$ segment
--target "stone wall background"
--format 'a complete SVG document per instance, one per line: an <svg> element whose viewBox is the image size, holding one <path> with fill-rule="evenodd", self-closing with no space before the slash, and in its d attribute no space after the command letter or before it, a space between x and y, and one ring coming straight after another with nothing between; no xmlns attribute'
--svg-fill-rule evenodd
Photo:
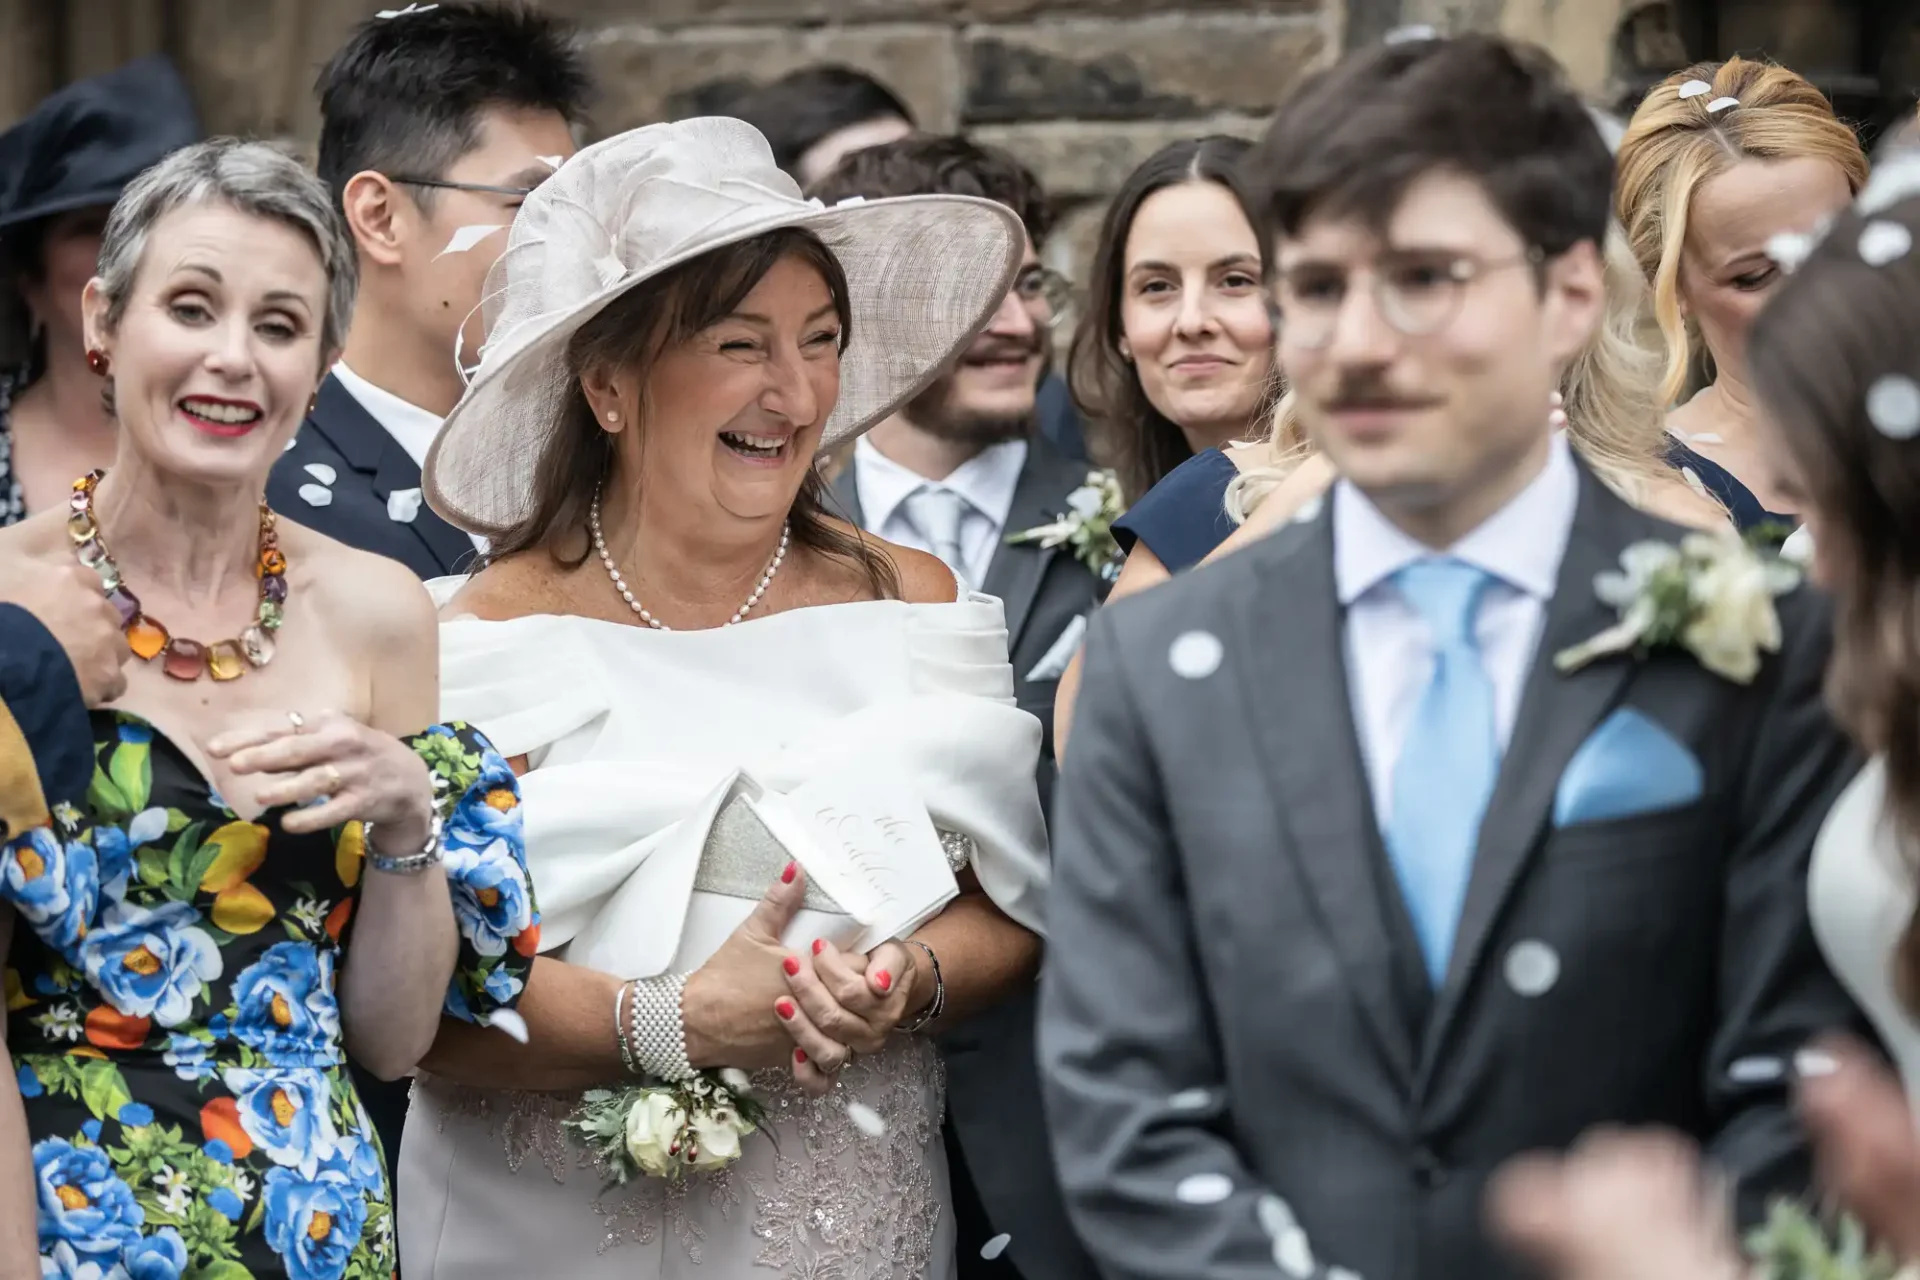
<svg viewBox="0 0 1920 1280"><path fill-rule="evenodd" d="M582 23L606 91L594 122L598 134L699 110L712 89L830 59L865 69L890 83L933 130L963 129L1015 152L1036 168L1060 205L1061 221L1048 257L1073 276L1084 262L1106 196L1133 165L1167 141L1208 132L1254 134L1271 106L1303 72L1403 24L1426 23L1443 30L1494 29L1548 45L1597 104L1617 105L1666 71L1698 56L1762 50L1833 85L1866 105L1920 85L1920 5L1913 0L1174 0L541 0ZM189 78L209 130L312 139L318 126L310 89L317 67L356 21L404 0L0 0L0 128L58 85L156 50L168 52Z"/></svg>

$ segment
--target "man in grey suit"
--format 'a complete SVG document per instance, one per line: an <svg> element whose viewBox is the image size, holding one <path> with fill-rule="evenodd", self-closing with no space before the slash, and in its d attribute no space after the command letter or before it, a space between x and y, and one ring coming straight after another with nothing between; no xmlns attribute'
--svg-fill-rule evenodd
<svg viewBox="0 0 1920 1280"><path fill-rule="evenodd" d="M1827 626L1816 598L1799 589L1743 617L1778 612L1779 645L1747 671L1706 647L1723 676L1683 644L1604 656L1565 671L1554 657L1619 621L1595 585L1637 543L1677 544L1687 532L1628 506L1579 461L1549 420L1551 394L1600 318L1612 162L1588 115L1544 55L1477 35L1364 50L1300 86L1252 158L1273 217L1280 348L1306 427L1342 476L1328 496L1253 548L1096 614L1059 805L1040 1042L1062 1184L1083 1239L1113 1280L1349 1275L1375 1280L1490 1280L1522 1274L1482 1229L1482 1188L1501 1162L1609 1122L1668 1126L1695 1137L1736 1180L1745 1218L1810 1176L1786 1063L1807 1039L1858 1016L1820 960L1807 920L1805 870L1819 822L1856 765L1818 700ZM1725 618L1730 654L1766 638Z"/></svg>
<svg viewBox="0 0 1920 1280"><path fill-rule="evenodd" d="M964 586L1004 601L1017 702L1040 718L1045 732L1038 784L1045 804L1053 784L1052 717L1056 686L1108 584L1064 549L1007 543L1008 535L1055 520L1068 509L1068 495L1087 481L1087 466L1063 458L1033 429L1046 335L1059 313L1063 283L1037 260L1049 224L1045 198L1035 177L1011 157L954 136L919 135L852 153L810 192L825 201L931 194L968 195L1000 201L1019 213L1028 233L1026 262L998 313L949 371L895 416L861 438L834 488L847 517L872 533L940 556ZM1091 1280L1093 1269L1067 1222L1048 1149L1035 1061L1035 997L1031 988L939 1037L949 1077L947 1150L953 1172L960 1280ZM1011 1238L999 1248L987 1247L1001 1234Z"/></svg>

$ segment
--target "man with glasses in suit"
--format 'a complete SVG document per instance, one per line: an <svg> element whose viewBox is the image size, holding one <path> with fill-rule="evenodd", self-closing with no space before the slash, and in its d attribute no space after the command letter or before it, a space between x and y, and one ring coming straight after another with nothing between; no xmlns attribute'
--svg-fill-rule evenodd
<svg viewBox="0 0 1920 1280"><path fill-rule="evenodd" d="M505 247L506 229L526 195L574 151L573 131L590 93L590 77L569 25L523 6L488 3L445 3L362 23L322 71L317 85L322 117L317 172L334 190L358 248L360 295L344 351L269 486L269 501L285 515L354 546L398 559L426 579L470 567L477 541L442 521L422 500L420 468L441 423L464 390L455 357L473 363L484 335L478 308L487 272Z"/></svg>

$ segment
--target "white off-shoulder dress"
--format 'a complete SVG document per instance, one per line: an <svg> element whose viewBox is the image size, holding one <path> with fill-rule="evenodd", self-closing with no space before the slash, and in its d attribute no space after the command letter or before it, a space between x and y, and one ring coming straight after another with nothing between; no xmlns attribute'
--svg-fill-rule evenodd
<svg viewBox="0 0 1920 1280"><path fill-rule="evenodd" d="M697 968L745 917L784 864L779 847L743 834L732 810L711 813L714 790L738 769L772 790L880 771L913 785L955 862L969 862L983 888L1011 918L1039 931L1047 876L1044 826L1034 780L1041 728L1015 705L1002 606L993 597L973 596L948 605L879 601L793 610L714 631L672 632L549 614L499 623L457 618L442 625L443 711L483 730L504 755L528 757L522 785L527 857L543 918L541 952L630 978ZM603 1194L606 1176L559 1125L577 1099L564 1095L481 1091L430 1078L417 1082L402 1144L399 1231L403 1272L412 1280L789 1277L793 1280L943 1280L953 1274L953 1226L941 1132L944 1083L933 1045L916 1035L850 1064L826 1098L805 1098L783 1071L756 1074L756 1092L769 1106L777 1141L756 1134L734 1166L671 1185L649 1179ZM813 893L801 917L829 937L851 922ZM673 854L690 843L666 833L685 822L709 824L697 858ZM848 1116L856 1100L880 1116L877 1136Z"/></svg>

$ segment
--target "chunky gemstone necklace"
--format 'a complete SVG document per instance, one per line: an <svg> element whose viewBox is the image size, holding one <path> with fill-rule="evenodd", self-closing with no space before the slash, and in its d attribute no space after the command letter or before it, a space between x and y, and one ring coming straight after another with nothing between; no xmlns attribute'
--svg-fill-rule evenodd
<svg viewBox="0 0 1920 1280"><path fill-rule="evenodd" d="M600 520L600 493L597 489L590 508L589 526L595 548L613 584L630 609L651 628L664 631L673 630L652 616L635 598L606 547ZM779 544L767 567L747 600L725 625L731 626L742 621L762 596L781 566L789 546L790 524L783 523Z"/></svg>
<svg viewBox="0 0 1920 1280"><path fill-rule="evenodd" d="M107 599L119 613L131 653L147 662L160 657L164 674L180 681L194 681L204 674L219 682L235 680L252 668L267 666L275 654L274 633L280 628L287 594L286 561L278 547L275 516L263 500L259 508L259 536L256 572L260 585L257 619L236 638L205 645L193 640L172 636L164 625L144 613L138 598L127 588L100 531L93 512L93 495L105 471L97 470L74 482L68 530L80 562L97 573Z"/></svg>

